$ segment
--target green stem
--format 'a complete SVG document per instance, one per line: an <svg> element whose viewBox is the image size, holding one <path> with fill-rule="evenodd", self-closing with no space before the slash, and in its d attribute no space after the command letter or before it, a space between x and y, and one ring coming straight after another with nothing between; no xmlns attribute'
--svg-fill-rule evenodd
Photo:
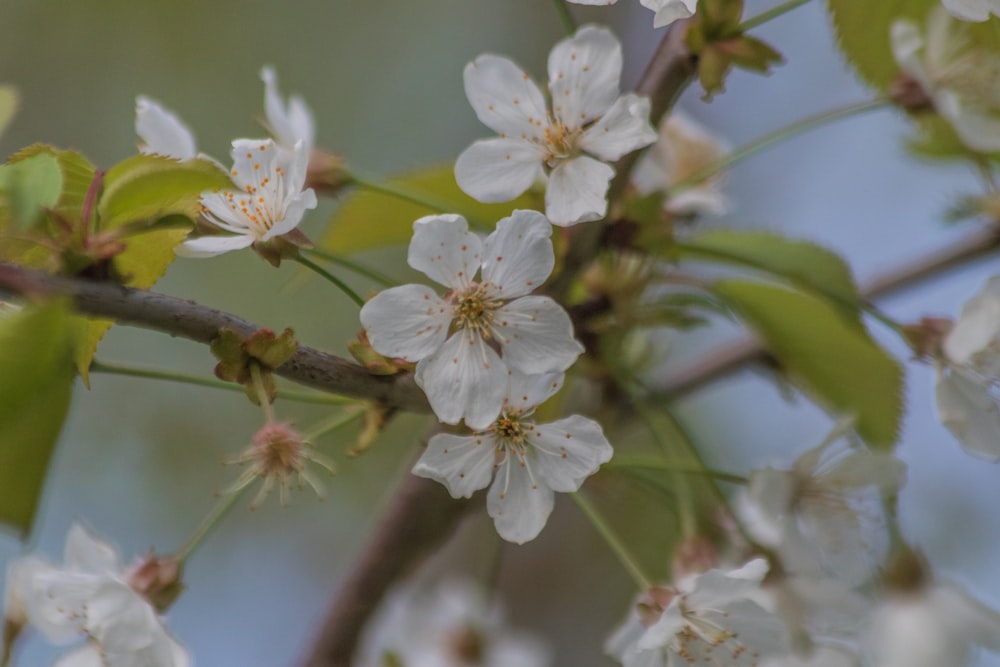
<svg viewBox="0 0 1000 667"><path fill-rule="evenodd" d="M748 31L797 8L809 2L811 0L785 0L787 1L778 5L744 21L738 26L737 30L742 33Z"/></svg>
<svg viewBox="0 0 1000 667"><path fill-rule="evenodd" d="M234 505L242 493L242 489L224 495L204 518L195 531L176 555L177 560L183 562L191 555L207 535Z"/></svg>
<svg viewBox="0 0 1000 667"><path fill-rule="evenodd" d="M244 389L239 385L217 379L153 369L114 362L101 361L94 359L90 367L90 372L110 374L159 380L163 380L244 393ZM316 392L301 392L280 390L278 396L284 400L327 405L341 405L354 402L353 399Z"/></svg>
<svg viewBox="0 0 1000 667"><path fill-rule="evenodd" d="M640 457L617 457L603 467L610 469L636 469L659 470L667 472L694 475L702 475L726 482L741 485L746 485L750 482L746 477L709 468L697 465L686 465L673 463L656 459Z"/></svg>
<svg viewBox="0 0 1000 667"><path fill-rule="evenodd" d="M385 194L440 213L452 213L457 212L456 205L452 202L438 198L425 192L372 175L351 171L348 176L349 181L358 187ZM492 226L470 215L462 213L471 226L488 230Z"/></svg>
<svg viewBox="0 0 1000 667"><path fill-rule="evenodd" d="M309 442L313 442L335 430L356 420L364 414L364 410L359 409L353 410L346 410L342 413L334 416L327 420L323 421L303 436L303 440Z"/></svg>
<svg viewBox="0 0 1000 667"><path fill-rule="evenodd" d="M554 0L555 6L567 35L573 35L576 31L577 28L576 23L570 12L565 0Z"/></svg>
<svg viewBox="0 0 1000 667"><path fill-rule="evenodd" d="M651 581L643 572L622 542L603 518L582 492L575 492L570 494L597 531L607 543L639 588L644 591L649 590L652 586Z"/></svg>
<svg viewBox="0 0 1000 667"><path fill-rule="evenodd" d="M301 251L314 256L323 260L343 267L358 274L368 278L385 287L390 287L398 285L397 282L378 272L362 265L320 248L301 249Z"/></svg>
<svg viewBox="0 0 1000 667"><path fill-rule="evenodd" d="M252 385L256 393L257 399L264 413L266 423L271 424L276 421L274 412L270 398L264 384L262 372L259 363L255 361L250 361L248 365L250 372Z"/></svg>
<svg viewBox="0 0 1000 667"><path fill-rule="evenodd" d="M338 288L360 307L364 305L364 300L345 283L322 267L300 254L293 259L295 261L311 270L324 278Z"/></svg>
<svg viewBox="0 0 1000 667"><path fill-rule="evenodd" d="M835 108L800 120L762 136L729 153L710 165L671 187L667 193L668 197L672 197L697 185L714 176L726 168L743 159L782 141L834 121L890 106L892 103L888 98L880 97L875 99Z"/></svg>

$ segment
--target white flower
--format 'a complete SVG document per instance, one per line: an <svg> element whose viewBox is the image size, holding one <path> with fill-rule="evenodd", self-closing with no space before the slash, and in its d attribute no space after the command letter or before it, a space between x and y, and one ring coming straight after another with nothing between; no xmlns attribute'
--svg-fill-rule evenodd
<svg viewBox="0 0 1000 667"><path fill-rule="evenodd" d="M902 71L916 82L933 103L934 109L950 123L962 141L971 149L983 152L1000 151L1000 88L997 84L1000 76L1000 57L983 49L970 48L966 25L954 20L942 7L935 7L928 16L926 40L917 25L908 20L898 19L891 26L891 39L894 56Z"/></svg>
<svg viewBox="0 0 1000 667"><path fill-rule="evenodd" d="M873 667L960 667L968 663L971 645L979 645L991 651L1000 651L1000 614L970 596L960 588L945 584L931 584L915 591L891 593L875 611L871 621L869 641Z"/></svg>
<svg viewBox="0 0 1000 667"><path fill-rule="evenodd" d="M737 569L729 571L714 569L682 581L676 589L660 588L654 590L606 642L605 650L628 667L688 667L695 665L738 667L754 667L765 657L786 652L786 641L781 620L752 599L760 594L760 583L767 571L767 563L762 559L756 559Z"/></svg>
<svg viewBox="0 0 1000 667"><path fill-rule="evenodd" d="M640 0L641 5L655 12L654 23L655 28L663 27L679 19L687 18L693 15L696 9L697 0ZM588 5L614 5L618 0L568 0L577 4Z"/></svg>
<svg viewBox="0 0 1000 667"><path fill-rule="evenodd" d="M730 149L728 144L683 113L675 111L661 121L658 140L639 160L632 174L632 182L640 195L645 196L657 191L667 192L673 187L685 181L721 159ZM730 204L721 190L721 175L715 175L664 200L664 209L678 215L721 215L727 212Z"/></svg>
<svg viewBox="0 0 1000 667"><path fill-rule="evenodd" d="M1000 0L942 0L943 6L950 12L957 17L964 20L980 22L985 21L989 18L990 14L1000 16Z"/></svg>
<svg viewBox="0 0 1000 667"><path fill-rule="evenodd" d="M205 219L221 229L234 234L206 236L186 241L175 249L178 255L190 257L209 257L235 249L248 247L255 243L265 242L294 230L301 220L305 211L316 207L317 199L312 189L303 190L309 156L299 144L295 151L280 150L272 140L239 139L233 142L231 153L234 165L230 173L236 190L205 192L201 197L202 212Z"/></svg>
<svg viewBox="0 0 1000 667"><path fill-rule="evenodd" d="M364 667L385 667L390 664L405 667L546 667L551 664L550 649L535 636L506 627L502 608L473 583L451 578L427 590L410 587L396 590L389 594L362 641L359 664Z"/></svg>
<svg viewBox="0 0 1000 667"><path fill-rule="evenodd" d="M427 216L416 221L408 256L408 264L449 289L443 299L426 286L411 284L384 290L364 305L359 316L374 349L384 355L417 363L415 379L426 395L440 421L454 425L463 419L470 428L482 430L495 421L502 407L507 386L508 368L527 373L562 372L574 362L584 348L574 339L570 318L558 303L545 296L525 296L544 282L552 271L554 260L549 223L536 211L517 211L503 219L485 240L468 231L467 221L459 215ZM475 279L481 268L480 282Z"/></svg>
<svg viewBox="0 0 1000 667"><path fill-rule="evenodd" d="M960 317L943 342L944 359L937 366L936 398L939 418L970 455L993 461L1000 460L1000 276L993 276L979 293L965 304Z"/></svg>
<svg viewBox="0 0 1000 667"><path fill-rule="evenodd" d="M195 139L191 131L179 118L176 114L168 110L155 101L145 96L138 96L136 100L136 109L135 132L145 143L139 148L143 154L154 154L177 159L183 161L194 159L197 155Z"/></svg>
<svg viewBox="0 0 1000 667"><path fill-rule="evenodd" d="M487 509L501 537L512 542L523 543L535 538L545 525L554 505L554 492L573 492L578 490L585 479L611 458L612 450L598 423L590 419L576 415L548 424L536 424L532 418L535 408L559 390L563 381L562 373L529 375L511 371L501 412L493 424L471 436L437 434L431 438L426 450L413 469L414 474L442 482L454 498L468 497L494 480L487 497Z"/></svg>
<svg viewBox="0 0 1000 667"><path fill-rule="evenodd" d="M860 583L868 578L887 553L888 541L880 492L898 490L905 477L905 465L889 454L871 452L844 439L851 422L845 421L839 424L822 444L803 453L788 471L765 468L751 473L748 491L742 507L749 529L760 542L778 549L788 571L816 575L832 574L850 583Z"/></svg>
<svg viewBox="0 0 1000 667"><path fill-rule="evenodd" d="M297 143L302 142L302 149L308 157L315 144L315 130L313 117L308 107L300 96L292 95L286 104L282 101L277 85L277 76L273 67L265 66L261 71L260 76L265 85L265 112L268 129L279 146L288 150L295 150Z"/></svg>
<svg viewBox="0 0 1000 667"><path fill-rule="evenodd" d="M791 655L764 661L760 667L858 667L859 663L857 657L843 650L827 647L817 647L810 655L802 657Z"/></svg>
<svg viewBox="0 0 1000 667"><path fill-rule="evenodd" d="M541 90L520 67L506 58L489 54L480 56L463 70L466 94L480 121L501 136L475 142L460 155L455 166L456 181L465 192L483 202L505 202L518 196L547 173L546 214L553 224L565 226L604 218L607 208L606 193L614 171L607 163L655 141L657 135L649 123L649 100L633 94L619 95L619 82L622 66L621 44L608 29L587 25L552 48L548 64L553 113L548 110Z"/></svg>
<svg viewBox="0 0 1000 667"><path fill-rule="evenodd" d="M28 557L15 561L8 570L7 591L8 618L12 608L51 641L62 643L83 634L89 638L88 644L64 656L56 663L56 667L187 667L189 660L185 651L169 634L150 603L129 586L116 551L112 546L96 538L78 524L74 524L68 533L63 567L55 567L38 558Z"/></svg>

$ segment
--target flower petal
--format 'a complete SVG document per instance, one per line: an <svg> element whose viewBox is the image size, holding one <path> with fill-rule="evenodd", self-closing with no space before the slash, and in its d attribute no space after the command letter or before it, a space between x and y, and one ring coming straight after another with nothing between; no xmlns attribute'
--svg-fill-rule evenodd
<svg viewBox="0 0 1000 667"><path fill-rule="evenodd" d="M641 5L655 11L654 22L654 28L658 28L666 26L677 20L687 18L692 16L696 10L697 0L640 0Z"/></svg>
<svg viewBox="0 0 1000 667"><path fill-rule="evenodd" d="M988 20L991 12L1000 16L1000 4L994 0L991 2L988 0L942 0L942 4L947 10L960 19L968 21L981 22Z"/></svg>
<svg viewBox="0 0 1000 667"><path fill-rule="evenodd" d="M554 506L554 495L552 490L532 477L530 468L519 461L516 456L509 454L498 470L496 478L487 495L487 512L494 520L498 534L505 540L519 544L532 540L541 532Z"/></svg>
<svg viewBox="0 0 1000 667"><path fill-rule="evenodd" d="M581 156L561 163L550 174L546 190L546 215L554 225L568 226L583 222L598 220L606 216L607 206L607 192L614 170L607 164L585 156Z"/></svg>
<svg viewBox="0 0 1000 667"><path fill-rule="evenodd" d="M554 265L554 256L551 238L552 228L547 219L539 212L528 210L516 210L510 216L499 221L494 232L485 239L483 246L482 279L491 285L496 296L507 299L525 295L539 287L550 275Z"/></svg>
<svg viewBox="0 0 1000 667"><path fill-rule="evenodd" d="M480 266L481 256L481 242L478 236L468 231L468 224L463 216L452 214L422 217L414 222L414 233L408 250L408 262L411 267L422 272L431 279L443 285L453 288L466 287L472 282Z"/></svg>
<svg viewBox="0 0 1000 667"><path fill-rule="evenodd" d="M74 650L60 657L51 667L108 667L111 663L105 661L100 648L96 643L90 642L84 646Z"/></svg>
<svg viewBox="0 0 1000 667"><path fill-rule="evenodd" d="M560 41L551 51L548 62L549 86L553 102L553 113L567 127L578 128L604 114L611 106L619 94L619 83L623 61L621 45L611 31L605 28L591 25L582 27L571 37Z"/></svg>
<svg viewBox="0 0 1000 667"><path fill-rule="evenodd" d="M580 144L582 149L606 161L615 161L626 154L655 142L659 136L649 122L650 102L648 98L633 94L629 94L618 98L603 116L583 133Z"/></svg>
<svg viewBox="0 0 1000 667"><path fill-rule="evenodd" d="M947 371L938 369L936 388L937 409L940 421L959 441L965 451L972 456L995 462L1000 460L1000 404L983 382L977 380L968 370L953 367Z"/></svg>
<svg viewBox="0 0 1000 667"><path fill-rule="evenodd" d="M423 285L409 284L384 290L364 304L360 313L360 320L374 349L384 356L404 359L409 362L416 362L430 355L440 348L445 341L453 315L451 307L436 295L432 289Z"/></svg>
<svg viewBox="0 0 1000 667"><path fill-rule="evenodd" d="M585 479L596 472L602 464L611 459L613 451L600 426L596 421L576 415L548 424L536 425L527 439L537 454L533 459L537 476L556 492L573 492L578 490Z"/></svg>
<svg viewBox="0 0 1000 667"><path fill-rule="evenodd" d="M499 134L516 138L524 135L525 139L541 139L547 126L547 108L541 90L524 70L507 58L485 53L466 66L463 73L466 95L477 116L482 123Z"/></svg>
<svg viewBox="0 0 1000 667"><path fill-rule="evenodd" d="M197 258L203 258L215 256L232 250L246 248L253 244L256 240L249 231L243 235L228 235L206 236L188 240L174 248L175 254L182 257Z"/></svg>
<svg viewBox="0 0 1000 667"><path fill-rule="evenodd" d="M146 144L140 148L141 152L184 160L194 159L197 151L194 137L190 130L179 118L176 114L166 109L154 100L140 95L136 100L136 109L135 132Z"/></svg>
<svg viewBox="0 0 1000 667"><path fill-rule="evenodd" d="M265 113L269 129L278 143L289 148L294 147L298 141L302 141L307 152L311 152L315 139L315 130L312 115L302 98L294 95L290 97L287 106L283 103L277 87L276 74L274 68L267 66L261 70L260 76L265 85Z"/></svg>
<svg viewBox="0 0 1000 667"><path fill-rule="evenodd" d="M935 109L950 122L961 139L966 145L974 150L986 153L1000 151L1000 120L993 110L971 108L960 99L952 90L939 90L934 96L934 103Z"/></svg>
<svg viewBox="0 0 1000 667"><path fill-rule="evenodd" d="M514 409L527 410L542 404L563 387L564 374L560 372L537 374L528 374L509 368L507 395L504 402L506 410Z"/></svg>
<svg viewBox="0 0 1000 667"><path fill-rule="evenodd" d="M70 569L88 573L98 574L118 572L121 568L119 557L115 548L110 544L98 538L89 531L80 523L74 523L68 531L64 553L64 562Z"/></svg>
<svg viewBox="0 0 1000 667"><path fill-rule="evenodd" d="M544 373L567 370L585 349L574 338L573 326L566 311L551 298L543 296L525 296L512 301L496 310L493 329L496 339L500 342L505 363L512 368L527 373Z"/></svg>
<svg viewBox="0 0 1000 667"><path fill-rule="evenodd" d="M520 139L498 138L476 141L461 153L455 163L455 176L457 184L465 193L481 202L490 203L509 201L519 196L535 182L543 177L542 161L543 157L541 149L534 144Z"/></svg>
<svg viewBox="0 0 1000 667"><path fill-rule="evenodd" d="M487 486L493 476L496 447L496 439L490 434L476 434L472 436L458 436L450 434L437 434L431 438L425 451L412 470L413 474L435 480L445 485L453 498L471 497L474 492Z"/></svg>
<svg viewBox="0 0 1000 667"><path fill-rule="evenodd" d="M500 413L507 384L507 368L494 351L472 332L465 329L452 335L436 353L421 360L416 367L415 380L424 391L433 410L441 422L455 425L464 418L467 426L475 430L484 430L494 422Z"/></svg>
<svg viewBox="0 0 1000 667"><path fill-rule="evenodd" d="M289 233L298 226L307 210L315 209L318 204L317 198L314 191L310 188L298 193L290 199L285 201L284 215L282 219L275 222L271 228L260 239L264 241Z"/></svg>

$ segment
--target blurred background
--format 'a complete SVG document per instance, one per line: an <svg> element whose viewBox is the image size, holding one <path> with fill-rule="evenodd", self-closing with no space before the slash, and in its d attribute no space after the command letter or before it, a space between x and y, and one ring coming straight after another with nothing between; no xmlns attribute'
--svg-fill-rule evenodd
<svg viewBox="0 0 1000 667"><path fill-rule="evenodd" d="M0 80L18 86L22 107L0 145L4 155L35 141L76 148L104 168L135 152L134 98L145 93L173 109L196 131L200 150L227 161L230 139L261 135L263 88L257 74L264 64L275 65L283 92L304 96L318 121L318 145L341 152L357 167L386 174L451 160L474 139L488 136L465 101L461 73L465 63L484 51L507 54L542 79L548 50L564 34L551 3L538 0L292 0L279 4L260 0L0 0ZM219 462L240 452L260 423L260 412L238 394L95 374L89 392L80 385L53 464L34 533L26 546L9 534L0 536L0 569L28 548L59 559L68 525L79 519L118 545L126 559L152 548L167 552L180 546L239 470ZM367 455L349 462L342 454L353 433L323 440L320 448L342 463L324 503L302 492L284 509L273 498L252 514L243 501L188 562L185 593L169 613L171 628L200 665L291 666L304 654L323 611L393 488L419 449L411 434L426 429L423 418L401 417ZM899 263L933 250L972 229L945 227L941 215L957 195L977 192L977 178L965 167L922 163L905 154L906 120L900 113L881 111L820 129L739 163L728 174L727 189L736 213L703 225L764 228L814 240L847 256L862 283ZM553 643L557 665L609 666L601 651L602 640L624 615L635 590L577 508L562 498L542 537L522 547L500 544L484 516L467 521L437 568L489 577L499 552L499 590L514 625L537 632ZM910 466L901 502L905 533L927 552L943 577L958 581L991 606L1000 607L1000 488L997 467L967 457L934 418L931 369L908 365L908 414L899 454ZM737 146L805 115L870 97L837 55L822 3L813 2L756 30L787 59L769 78L736 71L723 94L707 105L694 85L679 105ZM178 260L156 289L237 313L265 327L294 326L301 342L340 354L359 328L355 305L318 280L288 292L293 265L273 269L247 251L207 261ZM805 400L787 402L766 377L749 369L683 399L677 410L712 466L739 474L766 464L785 464L823 438L831 420ZM117 326L106 337L97 357L209 375L215 362L205 347L153 333ZM884 310L900 321L931 314L953 316L997 266L996 255L883 301ZM652 14L630 0L609 9L573 8L579 20L611 23L623 40L626 56L625 88L633 85L663 31L652 30ZM670 364L681 365L737 333L733 326L672 337ZM618 520L638 537L672 531L635 507L635 522L619 505ZM324 408L279 402L279 414L307 428L329 413ZM60 651L36 639L23 644L19 665L45 665ZM387 273L408 278L402 247L373 256ZM304 223L304 231L317 238L336 202L326 201ZM747 16L771 7L771 0L747 0ZM907 350L873 329L899 356Z"/></svg>

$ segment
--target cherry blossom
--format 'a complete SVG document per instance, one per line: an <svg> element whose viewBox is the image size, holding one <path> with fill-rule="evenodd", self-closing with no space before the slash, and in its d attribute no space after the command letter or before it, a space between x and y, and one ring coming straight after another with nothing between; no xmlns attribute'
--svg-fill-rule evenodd
<svg viewBox="0 0 1000 667"><path fill-rule="evenodd" d="M234 164L230 173L236 189L203 193L201 201L203 217L213 225L232 234L204 236L186 241L175 249L177 254L189 257L207 257L265 242L294 230L306 211L316 207L317 199L312 189L303 190L309 156L300 142L294 151L281 150L272 140L239 139L233 142L231 154Z"/></svg>
<svg viewBox="0 0 1000 667"><path fill-rule="evenodd" d="M63 643L81 635L88 637L87 643L56 661L56 667L187 667L189 660L185 650L170 636L152 605L130 586L114 547L95 537L79 524L74 524L68 533L63 566L58 568L37 557L30 556L14 561L8 569L5 615L26 621L52 642Z"/></svg>
<svg viewBox="0 0 1000 667"><path fill-rule="evenodd" d="M939 418L970 455L992 461L1000 460L1000 276L991 277L981 291L964 305L960 317L943 341L944 358L937 365L936 399Z"/></svg>
<svg viewBox="0 0 1000 667"><path fill-rule="evenodd" d="M464 69L465 92L480 121L501 136L477 141L460 155L455 166L456 181L466 193L483 202L505 202L518 196L538 180L546 176L546 214L553 224L565 226L603 218L607 210L606 195L614 170L608 163L655 141L657 135L649 123L650 100L633 94L619 95L622 60L621 44L608 29L587 25L553 47L548 61L549 85L554 110L549 111L542 92L529 75L509 59L491 54L481 55Z"/></svg>
<svg viewBox="0 0 1000 667"><path fill-rule="evenodd" d="M641 5L655 12L654 23L655 28L663 27L679 19L687 18L693 15L696 9L697 0L640 0ZM614 5L618 0L567 0L574 3L585 5Z"/></svg>
<svg viewBox="0 0 1000 667"><path fill-rule="evenodd" d="M902 71L916 83L930 100L935 110L950 123L964 144L973 150L987 152L1000 151L1000 91L996 84L1000 69L1000 56L971 46L965 31L967 26L955 20L940 6L930 12L924 35L913 21L897 19L890 28L893 54Z"/></svg>
<svg viewBox="0 0 1000 667"><path fill-rule="evenodd" d="M1000 16L1000 0L942 0L943 6L955 16L963 20L980 22L988 20L991 14L996 16Z"/></svg>
<svg viewBox="0 0 1000 667"><path fill-rule="evenodd" d="M487 497L487 509L500 536L511 542L522 543L532 540L541 532L553 508L555 492L573 492L579 489L585 479L611 458L612 449L596 421L576 415L547 424L536 424L532 418L535 408L559 390L563 381L562 373L529 375L509 370L509 379L502 410L492 425L470 436L440 434L434 435L413 470L414 474L442 482L454 498L468 497L494 480Z"/></svg>
<svg viewBox="0 0 1000 667"><path fill-rule="evenodd" d="M302 143L302 149L308 157L315 144L315 127L313 117L308 107L300 96L292 95L286 104L282 100L278 89L276 72L273 67L265 66L261 71L260 76L265 85L265 106L266 124L276 143L287 150L295 150L296 144Z"/></svg>
<svg viewBox="0 0 1000 667"><path fill-rule="evenodd" d="M156 101L144 96L138 96L136 100L136 109L135 132L144 142L140 147L140 151L145 154L154 154L184 161L194 159L197 155L196 143L192 132L179 118L175 113L163 107Z"/></svg>
<svg viewBox="0 0 1000 667"><path fill-rule="evenodd" d="M509 369L530 373L560 372L568 368L584 349L573 337L573 325L564 309L549 297L528 295L546 280L554 266L550 224L536 211L516 211L502 220L485 240L468 231L468 222L459 215L427 216L416 221L408 257L409 265L450 289L443 298L426 286L411 284L384 290L363 306L359 317L375 350L383 355L417 363L415 379L426 395L434 412L443 423L456 424L462 420L472 429L487 429L496 419L504 403Z"/></svg>

